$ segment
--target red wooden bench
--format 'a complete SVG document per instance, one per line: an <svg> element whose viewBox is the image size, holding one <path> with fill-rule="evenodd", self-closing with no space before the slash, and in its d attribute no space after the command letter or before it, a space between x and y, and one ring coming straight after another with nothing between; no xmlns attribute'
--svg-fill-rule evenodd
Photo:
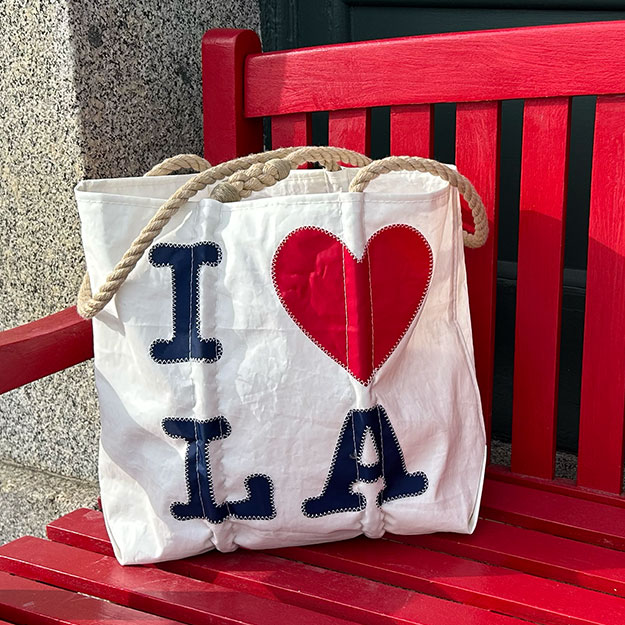
<svg viewBox="0 0 625 625"><path fill-rule="evenodd" d="M490 422L493 370L499 124L501 99L525 99L522 158L511 468L489 466L478 527L474 535L389 536L377 541L360 538L346 542L265 552L214 553L151 567L120 567L114 560L99 511L78 510L49 525L48 540L25 537L0 548L0 618L12 623L138 623L280 623L397 623L508 625L524 621L548 624L625 624L625 499L622 494L625 387L625 101L625 21L406 38L261 54L259 39L250 31L221 30L208 32L203 41L206 157L213 163L262 149L262 117L271 116L273 147L310 143L312 110L329 110L329 143L365 151L369 148L370 106L391 105L391 153L429 155L432 151L432 102L457 102L456 163L473 182L486 202L493 236L482 250L466 250L470 286L477 368L486 421ZM598 94L594 141L577 481L554 479L566 178L571 95ZM0 335L0 393L91 357L91 327L70 309Z"/></svg>

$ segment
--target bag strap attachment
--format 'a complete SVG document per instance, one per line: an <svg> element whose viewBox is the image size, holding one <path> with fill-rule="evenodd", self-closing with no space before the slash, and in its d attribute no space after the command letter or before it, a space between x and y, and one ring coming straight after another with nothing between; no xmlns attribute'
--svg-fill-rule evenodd
<svg viewBox="0 0 625 625"><path fill-rule="evenodd" d="M257 163L246 170L236 172L225 181L215 186L211 193L211 198L224 203L235 202L250 196L253 191L259 191L267 187L275 185L279 181L285 179L292 170L307 162L318 162L331 172L340 169L339 163L359 167L363 167L371 163L371 159L359 153L342 148L311 146L296 149L284 158L275 158L263 163Z"/></svg>
<svg viewBox="0 0 625 625"><path fill-rule="evenodd" d="M352 155L344 155L340 161L362 167L349 186L349 192L363 192L370 181L385 173L402 170L428 173L441 178L457 189L465 199L470 207L474 224L474 233L463 230L464 245L470 248L478 248L484 245L488 236L488 221L484 205L479 195L470 181L455 170L435 160L417 157L393 156L363 164L363 160L369 160L361 156L347 160ZM250 196L253 191L257 191L272 185L288 176L289 172L305 162L316 161L321 162L325 159L336 158L337 148L304 147L297 150L282 159L273 159L263 163L258 163L246 170L237 172L213 188L211 198L224 202L234 202Z"/></svg>
<svg viewBox="0 0 625 625"><path fill-rule="evenodd" d="M84 319L90 319L103 309L117 292L146 250L169 222L175 213L200 191L206 187L241 170L247 170L256 164L261 164L285 158L303 148L289 147L238 158L203 170L184 184L161 206L135 239L132 244L95 294L91 290L90 279L88 273L84 275L79 291L77 302L77 311ZM372 162L366 157L353 151L334 148L314 148L321 164L338 170L339 162L362 165ZM197 156L190 160L186 154L165 161L148 172L148 175L161 175L182 168L204 168L209 163ZM286 177L292 166L281 165L269 166L270 171L280 171L276 176L282 175Z"/></svg>
<svg viewBox="0 0 625 625"><path fill-rule="evenodd" d="M365 190L370 181L385 173L402 170L407 171L418 171L434 175L448 182L451 186L456 187L467 202L471 211L474 224L474 233L463 230L464 246L471 248L478 248L484 245L488 237L489 228L485 207L479 195L471 182L457 171L435 160L417 157L401 156L393 156L374 161L359 171L352 181L349 188L349 192L361 192Z"/></svg>

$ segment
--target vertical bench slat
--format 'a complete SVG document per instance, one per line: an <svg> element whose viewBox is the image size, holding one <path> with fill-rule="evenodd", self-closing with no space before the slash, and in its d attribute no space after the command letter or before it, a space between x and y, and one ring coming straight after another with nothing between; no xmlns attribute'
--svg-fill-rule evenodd
<svg viewBox="0 0 625 625"><path fill-rule="evenodd" d="M370 109L349 109L349 110L329 111L328 133L330 145L349 149L369 155L370 151L370 137L371 113Z"/></svg>
<svg viewBox="0 0 625 625"><path fill-rule="evenodd" d="M302 146L310 145L312 141L312 134L311 113L296 113L285 115L275 116L271 118L271 128L272 148L276 149L281 147Z"/></svg>
<svg viewBox="0 0 625 625"><path fill-rule="evenodd" d="M570 98L551 98L526 101L524 113L521 180L514 370L514 384L511 469L515 472L548 479L553 478L555 463L560 336L568 142L570 122Z"/></svg>
<svg viewBox="0 0 625 625"><path fill-rule="evenodd" d="M434 118L433 105L426 104L424 105L392 106L390 113L390 126L391 130L390 141L390 155L403 155L418 156L430 158L433 156L433 124Z"/></svg>
<svg viewBox="0 0 625 625"><path fill-rule="evenodd" d="M456 117L456 161L459 171L471 180L484 201L489 221L489 238L484 246L474 250L465 248L477 376L480 389L487 437L490 441L490 430L492 403L494 348L496 266L497 248L497 207L499 172L500 102L458 103Z"/></svg>
<svg viewBox="0 0 625 625"><path fill-rule="evenodd" d="M605 96L597 99L591 190L585 322L582 369L578 471L578 485L615 493L620 492L622 480L625 391L625 96Z"/></svg>

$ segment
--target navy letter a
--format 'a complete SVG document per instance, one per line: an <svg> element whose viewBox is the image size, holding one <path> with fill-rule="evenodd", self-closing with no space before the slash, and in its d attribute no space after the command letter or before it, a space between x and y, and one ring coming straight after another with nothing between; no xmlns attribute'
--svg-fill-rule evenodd
<svg viewBox="0 0 625 625"><path fill-rule="evenodd" d="M199 276L200 268L205 265L216 266L221 262L221 251L218 245L212 242L203 242L190 245L168 244L159 244L152 247L149 254L149 262L156 267L171 267L173 308L173 338L169 340L160 338L154 341L150 348L150 355L157 363L164 364L197 360L210 363L219 360L222 350L220 342L216 338L205 339L200 336L199 295Z"/></svg>
<svg viewBox="0 0 625 625"><path fill-rule="evenodd" d="M378 506L395 499L420 495L428 489L427 477L424 472L408 473L405 466L402 451L386 411L380 404L370 409L350 411L345 420L336 446L330 471L321 495L305 500L302 505L304 515L310 517L318 517L330 514L349 511L362 511L366 506L366 498L361 493L353 492L353 485L358 482L374 482L382 476L384 485L377 498ZM372 435L378 456L378 461L373 464L366 464L360 459L368 431Z"/></svg>

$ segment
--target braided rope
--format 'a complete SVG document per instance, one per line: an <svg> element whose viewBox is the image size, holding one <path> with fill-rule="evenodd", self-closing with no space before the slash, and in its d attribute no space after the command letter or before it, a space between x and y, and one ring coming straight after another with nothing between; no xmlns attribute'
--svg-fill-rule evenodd
<svg viewBox="0 0 625 625"><path fill-rule="evenodd" d="M145 174L146 177L166 175L182 169L191 169L197 172L203 171L211 167L210 162L199 156L192 154L179 154L163 161L155 166Z"/></svg>
<svg viewBox="0 0 625 625"><path fill-rule="evenodd" d="M224 203L237 201L250 196L253 191L258 191L273 185L287 177L290 171L307 162L318 162L331 172L340 169L339 162L349 165L361 167L371 163L371 159L359 153L341 148L314 146L300 148L292 152L285 159L273 158L266 162L253 164L249 169L236 172L225 181L215 186L211 193L212 198Z"/></svg>
<svg viewBox="0 0 625 625"><path fill-rule="evenodd" d="M162 205L133 242L122 258L108 275L105 281L96 293L92 295L89 276L85 274L78 294L77 305L78 313L87 320L101 311L117 292L146 250L178 210L191 198L207 186L233 174L238 170L248 168L259 161L263 162L276 158L284 158L299 148L282 148L277 150L247 156L235 159L205 170L193 177L181 187Z"/></svg>
<svg viewBox="0 0 625 625"><path fill-rule="evenodd" d="M349 192L362 192L366 188L370 181L385 173L402 170L411 171L418 171L431 174L441 178L458 189L467 202L471 211L475 229L473 234L463 230L464 244L470 248L478 248L484 245L488 237L488 221L484 205L479 195L470 181L455 170L437 161L418 157L398 156L393 156L374 161L359 171L352 181L349 188Z"/></svg>

